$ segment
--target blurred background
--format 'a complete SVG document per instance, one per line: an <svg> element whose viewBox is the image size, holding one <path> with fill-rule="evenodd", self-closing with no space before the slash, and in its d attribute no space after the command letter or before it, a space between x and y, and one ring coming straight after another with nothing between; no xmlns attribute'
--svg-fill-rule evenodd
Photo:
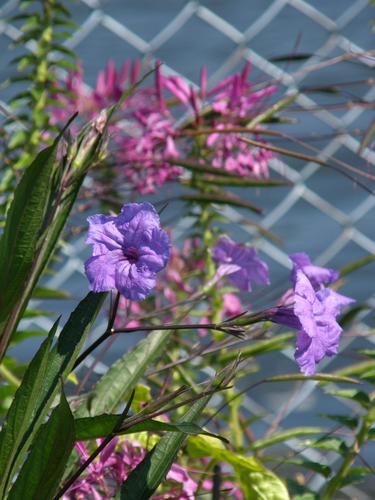
<svg viewBox="0 0 375 500"><path fill-rule="evenodd" d="M250 0L217 0L203 1L165 0L158 2L147 0L78 0L65 2L79 28L68 42L81 59L87 86L94 86L98 73L111 58L119 68L127 58L141 58L150 66L158 59L163 62L165 73L182 75L192 85L198 83L200 68L206 64L211 85L242 67L247 60L252 64L250 79L254 85L266 81L277 83L280 96L299 90L298 98L283 114L285 121L273 124L273 128L295 139L292 144L289 139L273 140L274 145L302 151L296 139L306 142L312 148L309 154L325 159L331 156L362 171L374 174L375 155L370 146L361 149L361 142L374 120L374 75L375 57L364 53L374 48L371 19L375 17L375 10L367 0ZM290 266L288 254L305 250L317 264L339 268L354 260L375 253L375 196L368 191L375 189L374 182L360 176L355 182L334 169L280 155L271 161L272 176L280 174L294 183L292 187L258 190L255 200L265 211L256 221L272 232L275 239L259 239L252 226L241 223L244 215L233 209L225 210L232 223L231 234L236 240L256 245L269 265L272 284L272 291L253 294L250 299L253 307L276 300L286 285ZM283 425L319 425L323 422L317 415L324 410L338 413L351 402L326 397L311 380L294 387L289 385L251 391L244 402L249 412L267 416L256 424L263 433L273 416L283 406ZM370 307L362 311L359 330L347 332L343 340L340 355L321 364L321 371L333 371L347 363L347 358L354 357L353 348L374 346L369 334L374 326L374 303L375 261L351 275L341 291ZM48 286L72 292L72 301L65 301L66 313L87 288L82 262L90 252L81 236L65 246L63 251L69 258L54 276L47 280ZM17 0L1 1L0 47L1 81L5 80L13 70L7 63L16 54L8 50L9 43L20 35L17 25L6 20L18 10ZM253 382L270 374L296 372L292 348L281 353L263 355L262 369L254 375ZM99 373L129 345L125 339L120 339L96 368ZM375 487L371 482L348 490L348 498L368 499ZM175 217L170 223L177 241L191 225L189 218ZM49 329L53 318L29 319L29 327ZM36 345L26 342L16 355L27 360ZM282 444L282 453L295 449L294 440ZM368 448L364 456L374 465L374 449ZM317 475L310 485L318 489L324 479ZM8 101L10 89L3 89L0 95L1 102ZM319 452L311 452L307 457L319 461ZM334 463L336 455L328 454L325 459ZM339 171L349 173L344 166L335 163ZM61 310L61 305L52 304L51 309ZM162 193L157 193L153 199L162 198ZM103 330L98 324L97 333Z"/></svg>

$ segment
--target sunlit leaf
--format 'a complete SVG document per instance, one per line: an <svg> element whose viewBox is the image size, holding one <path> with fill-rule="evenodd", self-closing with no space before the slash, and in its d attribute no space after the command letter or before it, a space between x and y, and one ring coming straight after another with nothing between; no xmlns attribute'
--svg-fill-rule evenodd
<svg viewBox="0 0 375 500"><path fill-rule="evenodd" d="M255 457L243 455L229 451L219 442L216 443L212 438L204 436L189 437L188 448L189 455L197 457L209 457L229 463L233 468L238 481L246 499L263 500L285 500L289 499L289 494L283 482L273 473L265 467Z"/></svg>

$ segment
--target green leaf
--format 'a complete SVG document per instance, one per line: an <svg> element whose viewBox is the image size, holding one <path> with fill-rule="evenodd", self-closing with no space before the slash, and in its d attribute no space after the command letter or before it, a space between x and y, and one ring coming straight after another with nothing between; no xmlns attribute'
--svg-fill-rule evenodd
<svg viewBox="0 0 375 500"><path fill-rule="evenodd" d="M54 66L70 71L76 71L77 69L77 65L73 62L65 60L60 59L60 60L54 62ZM66 38L65 35L64 38Z"/></svg>
<svg viewBox="0 0 375 500"><path fill-rule="evenodd" d="M126 500L145 500L151 497L165 477L169 470L173 462L178 451L186 438L186 433L166 433L135 469L134 468L121 488L121 499ZM207 396L195 402L185 414L181 423L194 423L198 419L211 396Z"/></svg>
<svg viewBox="0 0 375 500"><path fill-rule="evenodd" d="M57 290L45 287L40 286L35 288L32 294L32 298L37 299L54 299L52 300L61 299L67 299L71 298L71 294L62 290Z"/></svg>
<svg viewBox="0 0 375 500"><path fill-rule="evenodd" d="M269 58L269 61L274 62L289 62L300 61L304 61L314 56L314 54L312 53L292 53L290 54L282 55L278 56L274 56Z"/></svg>
<svg viewBox="0 0 375 500"><path fill-rule="evenodd" d="M335 374L340 376L344 376L351 375L360 376L364 373L373 368L374 368L375 364L375 360L367 360L365 361L361 361L361 362L346 366L345 368L338 370L335 371Z"/></svg>
<svg viewBox="0 0 375 500"><path fill-rule="evenodd" d="M307 376L302 374L297 373L295 374L290 374L278 375L270 377L263 381L267 383L272 382L301 381L312 380L318 381L322 383L336 383L341 382L346 383L359 384L358 380L349 377L332 374L316 374L311 376Z"/></svg>
<svg viewBox="0 0 375 500"><path fill-rule="evenodd" d="M319 494L310 490L304 485L302 485L291 479L286 479L289 492L292 496L292 500L322 500Z"/></svg>
<svg viewBox="0 0 375 500"><path fill-rule="evenodd" d="M26 433L35 418L38 400L48 365L48 354L57 326L57 321L50 332L49 336L43 343L31 362L26 372L21 385L17 391L7 415L6 420L0 433L0 498L4 498L4 494L11 479L18 450L24 446L24 442L27 438Z"/></svg>
<svg viewBox="0 0 375 500"><path fill-rule="evenodd" d="M311 470L324 476L325 477L329 477L331 474L331 468L327 465L307 460L295 458L291 458L285 457L275 459L274 457L268 457L262 456L263 461L273 461L281 463L285 463L299 466L309 470Z"/></svg>
<svg viewBox="0 0 375 500"><path fill-rule="evenodd" d="M47 332L35 330L20 330L13 333L10 344L10 346L13 346L27 339L36 337L37 336L45 336Z"/></svg>
<svg viewBox="0 0 375 500"><path fill-rule="evenodd" d="M27 318L44 317L52 316L54 314L50 311L40 309L36 309L34 308L32 309L26 309L24 313L23 314L23 318Z"/></svg>
<svg viewBox="0 0 375 500"><path fill-rule="evenodd" d="M67 378L81 349L88 331L101 307L106 294L96 294L91 292L80 303L71 315L61 332L55 346L50 350L57 323L52 328L47 339L43 343L27 369L21 385L17 391L0 434L0 497L2 499L10 481L16 472L18 465L22 462L33 437L40 427L49 408L59 388L60 381Z"/></svg>
<svg viewBox="0 0 375 500"><path fill-rule="evenodd" d="M375 134L375 119L374 119L369 127L366 132L363 138L362 139L360 148L357 155L361 155L366 147L368 147L369 144L372 138Z"/></svg>
<svg viewBox="0 0 375 500"><path fill-rule="evenodd" d="M0 246L0 281L9 285L0 289L0 330L2 334L0 342L0 361L6 349L11 334L15 330L37 281L47 264L58 241L61 232L69 215L86 173L99 154L104 140L102 132L90 137L90 148L82 152L79 164L74 168L70 166L69 183L62 185L64 170L60 162L55 161L56 148L65 130L70 125L71 119L57 138L52 146L43 150L26 170L16 190L13 202L10 209Z"/></svg>
<svg viewBox="0 0 375 500"><path fill-rule="evenodd" d="M0 289L0 332L2 332L2 345L6 344L14 326L11 319L25 307L25 303L19 304L19 298L29 286L29 280L32 269L38 242L49 205L53 172L56 167L55 162L56 144L41 151L26 171L15 191L14 198L6 221L6 225L0 243L0 282L8 284Z"/></svg>
<svg viewBox="0 0 375 500"><path fill-rule="evenodd" d="M75 442L74 419L64 395L62 392L60 404L53 411L47 423L41 427L34 441L30 452L24 463L15 483L10 492L9 496L9 500L17 500L22 498L26 498L32 500L36 500L52 498L56 491L62 478L66 464L73 448Z"/></svg>
<svg viewBox="0 0 375 500"><path fill-rule="evenodd" d="M345 415L335 415L327 414L323 413L325 414L318 414L321 416L329 419L339 423L353 430L357 428L358 426L358 420L356 417L352 417Z"/></svg>
<svg viewBox="0 0 375 500"><path fill-rule="evenodd" d="M134 397L132 403L131 408L135 414L141 411L144 407L144 405L152 400L151 389L149 385L141 384L137 384Z"/></svg>
<svg viewBox="0 0 375 500"><path fill-rule="evenodd" d="M368 396L365 392L359 390L353 389L344 389L340 390L327 390L326 392L337 397L340 397L356 401L359 404L366 409L371 408L371 402Z"/></svg>
<svg viewBox="0 0 375 500"><path fill-rule="evenodd" d="M66 56L72 57L75 60L76 56L75 52L65 46L54 43L52 44L51 45L51 51L55 51L60 53ZM69 21L62 20L60 24L66 26L70 26L74 29L76 28L75 24Z"/></svg>
<svg viewBox="0 0 375 500"><path fill-rule="evenodd" d="M375 261L375 255L369 255L355 260L346 265L340 269L340 276L342 277L347 275L361 268L374 261Z"/></svg>
<svg viewBox="0 0 375 500"><path fill-rule="evenodd" d="M352 469L347 473L347 474L343 481L342 486L342 488L348 485L353 484L358 484L363 482L368 474L374 474L374 471L366 468L361 468L357 467Z"/></svg>
<svg viewBox="0 0 375 500"><path fill-rule="evenodd" d="M253 187L257 188L264 187L275 187L290 186L293 184L289 181L284 181L273 179L255 179L243 177L229 177L219 176L215 176L207 177L203 177L198 181L204 185L224 186L243 187Z"/></svg>
<svg viewBox="0 0 375 500"><path fill-rule="evenodd" d="M213 441L212 438L204 436L189 437L188 448L188 452L189 456L198 457L211 457L216 460L228 462L233 468L238 481L245 498L253 500L288 500L289 496L286 488L283 482L273 473L265 467L255 457L243 455L226 450L222 443Z"/></svg>
<svg viewBox="0 0 375 500"><path fill-rule="evenodd" d="M127 353L113 364L98 382L93 393L88 402L89 409L82 405L78 409L76 415L81 417L89 415L97 415L108 412L114 411L136 385L146 370L163 351L171 333L163 331L155 331L138 343L134 350Z"/></svg>
<svg viewBox="0 0 375 500"><path fill-rule="evenodd" d="M13 133L10 140L8 144L8 148L12 150L13 149L17 148L22 145L25 141L27 137L27 134L25 130L19 129Z"/></svg>
<svg viewBox="0 0 375 500"><path fill-rule="evenodd" d="M268 121L277 113L291 104L298 97L298 92L293 94L285 97L280 100L261 113L256 115L247 125L249 127L254 127L260 123Z"/></svg>
<svg viewBox="0 0 375 500"><path fill-rule="evenodd" d="M207 164L194 163L189 161L185 161L176 159L176 160L169 159L167 162L173 165L182 167L186 169L195 173L210 174L215 175L219 175L223 177L233 178L233 175L229 172L223 169L217 168Z"/></svg>
<svg viewBox="0 0 375 500"><path fill-rule="evenodd" d="M372 309L371 308L371 306L367 304L357 304L357 305L350 307L348 311L343 314L339 321L340 325L343 329L346 328L357 319L358 315L364 311Z"/></svg>
<svg viewBox="0 0 375 500"><path fill-rule="evenodd" d="M327 432L327 429L320 427L298 427L290 429L274 434L270 437L262 439L259 439L252 444L251 449L254 450L260 450L281 442L284 442L289 439L300 437L312 434L321 434Z"/></svg>
<svg viewBox="0 0 375 500"><path fill-rule="evenodd" d="M325 450L332 451L344 456L348 452L348 448L345 442L341 439L334 437L324 437L315 441L309 440L305 441L305 445L313 448L317 448Z"/></svg>
<svg viewBox="0 0 375 500"><path fill-rule="evenodd" d="M30 15L29 15L22 27L21 30L24 32L35 29L39 29L41 24L41 19L39 15L40 14L35 13Z"/></svg>
<svg viewBox="0 0 375 500"><path fill-rule="evenodd" d="M188 202L193 202L201 204L210 204L212 203L228 205L248 209L258 214L262 214L262 210L258 207L250 202L239 197L231 193L228 193L222 190L216 189L215 192L207 193L201 193L187 194L179 196L178 199Z"/></svg>
<svg viewBox="0 0 375 500"><path fill-rule="evenodd" d="M244 347L241 351L241 358L246 359L250 357L258 355L263 354L277 350L278 351L285 348L289 340L295 337L295 333L285 333L266 340L259 340L251 345ZM232 360L236 359L239 351L236 350L231 352L231 351L220 353L219 358L221 363L225 363Z"/></svg>
<svg viewBox="0 0 375 500"><path fill-rule="evenodd" d="M140 423L136 423L128 427L125 419L124 423L126 428L118 432L118 434L128 434L142 432L164 432L168 431L194 435L203 434L212 436L222 440L225 438L208 432L204 430L196 424L187 422L178 423L170 422L166 423L158 420L151 419ZM76 440L89 440L104 437L111 433L116 424L119 422L120 415L101 415L94 417L90 417L80 418L75 420L76 436Z"/></svg>

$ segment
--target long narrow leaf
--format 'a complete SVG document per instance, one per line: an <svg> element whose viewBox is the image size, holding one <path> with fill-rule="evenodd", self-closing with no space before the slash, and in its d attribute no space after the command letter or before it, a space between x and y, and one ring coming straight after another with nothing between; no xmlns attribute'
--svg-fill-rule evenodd
<svg viewBox="0 0 375 500"><path fill-rule="evenodd" d="M83 404L76 412L76 416L84 417L90 414L93 416L114 411L136 385L138 381L145 371L163 351L169 339L171 332L161 331L155 331L138 343L134 350L126 354L111 366L104 376L99 381L96 386L93 394L90 398L90 413Z"/></svg>
<svg viewBox="0 0 375 500"><path fill-rule="evenodd" d="M273 434L273 435L267 438L257 440L252 446L252 450L258 450L263 449L267 447L281 442L285 442L286 440L298 437L309 435L321 434L327 432L327 429L319 427L298 427L296 428L288 429L288 430Z"/></svg>
<svg viewBox="0 0 375 500"><path fill-rule="evenodd" d="M15 395L7 415L6 420L0 433L0 498L4 498L7 485L8 485L16 456L22 446L25 437L26 431L30 426L35 416L38 406L37 402L41 391L48 365L48 354L57 326L57 321L50 332L48 337L41 346L31 362L26 372L22 383Z"/></svg>
<svg viewBox="0 0 375 500"><path fill-rule="evenodd" d="M34 161L26 171L15 191L13 202L8 214L3 235L0 242L0 295L0 352L4 350L14 326L15 319L27 304L19 300L29 281L37 247L48 208L48 204L52 188L53 173L56 168L55 157L57 144L40 152Z"/></svg>
<svg viewBox="0 0 375 500"><path fill-rule="evenodd" d="M55 408L46 424L42 426L33 443L30 453L25 461L17 479L9 494L9 500L17 500L22 498L32 500L48 499L52 498L56 491L62 478L65 467L75 443L74 418L70 410L69 405L63 393L62 394L60 404Z"/></svg>
<svg viewBox="0 0 375 500"><path fill-rule="evenodd" d="M210 204L212 203L221 204L238 207L239 208L245 208L250 210L258 214L262 214L262 209L258 207L252 203L237 196L232 193L228 193L218 189L211 193L194 193L182 195L177 198L184 201L200 203L201 204Z"/></svg>
<svg viewBox="0 0 375 500"><path fill-rule="evenodd" d="M52 341L57 325L51 331L48 338L43 343L26 372L22 383L16 394L8 413L4 426L0 434L0 499L3 497L11 479L17 471L18 467L24 458L31 441L40 427L59 388L60 380L65 380L70 372L81 349L87 333L100 309L106 294L96 294L91 292L83 299L69 318L61 333L55 346L50 350Z"/></svg>
<svg viewBox="0 0 375 500"><path fill-rule="evenodd" d="M140 464L132 471L123 485L121 491L121 500L146 500L151 497L165 477L169 470L173 462L178 451L186 438L186 434L182 433L169 433L164 436L146 456ZM184 423L193 423L198 419L209 400L211 396L207 396L195 402L189 410L185 414L182 421Z"/></svg>
<svg viewBox="0 0 375 500"><path fill-rule="evenodd" d="M75 420L76 436L76 440L85 440L101 438L107 436L118 422L120 415L115 415L101 415L94 417L81 418ZM169 423L151 419L138 423L119 431L119 434L128 434L142 432L164 432L168 431L194 435L203 434L208 435L222 439L221 437L205 431L196 424L187 422L178 423L170 422Z"/></svg>

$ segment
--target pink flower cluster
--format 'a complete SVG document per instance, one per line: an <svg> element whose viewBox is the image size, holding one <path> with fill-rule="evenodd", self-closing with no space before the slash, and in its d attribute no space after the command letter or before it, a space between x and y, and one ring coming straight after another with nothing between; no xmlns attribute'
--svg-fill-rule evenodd
<svg viewBox="0 0 375 500"><path fill-rule="evenodd" d="M142 85L134 89L121 105L110 130L114 145L113 158L116 170L140 193L151 193L166 182L178 179L182 169L175 164L177 159L187 159L200 163L202 154L215 167L226 170L236 175L259 178L268 176L268 163L273 154L265 149L251 147L240 140L239 133L232 131L244 126L264 109L266 99L275 92L276 87L268 86L255 92L248 80L250 67L247 63L242 72L227 77L208 92L206 69L202 69L199 89L195 90L180 77L162 75L159 63L156 68L154 86ZM105 70L100 72L94 90L88 90L83 83L83 74L80 65L77 71L68 75L65 85L68 94L59 96L62 105L51 110L51 123L56 124L65 122L70 115L77 111L86 118L92 119L102 109L118 102L125 91L139 80L141 61L125 62L121 70L116 70L113 62L109 61ZM186 128L178 129L177 120L171 110L176 103L189 110L194 120L187 128L199 133L201 127L213 131L204 135L204 142L200 141L200 152L197 158L196 138L186 134Z"/></svg>
<svg viewBox="0 0 375 500"><path fill-rule="evenodd" d="M105 500L115 497L119 491L122 484L127 478L130 473L145 457L147 450L135 440L121 439L115 437L88 467L83 475L72 485L64 496L62 500L85 500L89 498L96 500ZM198 483L188 473L186 468L174 463L171 467L166 477L166 489L152 497L156 500L164 500L175 498L182 500L194 500L198 491ZM83 464L90 456L88 449L83 442L77 442L76 449ZM239 489L231 481L225 481L223 486L234 494L234 498L242 500L243 496ZM208 491L212 491L212 481L206 479L201 486ZM98 445L102 441L98 440Z"/></svg>
<svg viewBox="0 0 375 500"><path fill-rule="evenodd" d="M64 496L64 500L83 500L90 498L97 500L104 500L115 497L123 483L134 468L142 461L148 451L137 441L126 439L121 440L114 438L99 455L98 459L91 463L84 474L71 487ZM152 497L158 500L173 498L177 498L189 500L193 499L199 485L190 477L185 468L175 463L172 466L166 477L169 488L168 492L162 493ZM90 455L88 450L84 443L80 442L76 444L76 450L79 454L82 463L87 460Z"/></svg>
<svg viewBox="0 0 375 500"><path fill-rule="evenodd" d="M211 90L207 92L207 75L204 67L201 74L200 90L196 91L189 87L183 79L177 77L163 78L163 84L179 101L194 112L197 125L201 123L204 109L209 105L214 112L213 118L205 118L205 126L215 131L207 136L206 145L210 154L209 157L214 167L223 169L236 175L260 178L268 178L268 161L274 156L269 150L258 148L253 148L241 141L238 133L230 132L244 125L264 110L265 100L276 92L277 88L274 84L257 91L253 91L248 79L250 71L250 64L248 63L241 72L230 76L221 81Z"/></svg>

